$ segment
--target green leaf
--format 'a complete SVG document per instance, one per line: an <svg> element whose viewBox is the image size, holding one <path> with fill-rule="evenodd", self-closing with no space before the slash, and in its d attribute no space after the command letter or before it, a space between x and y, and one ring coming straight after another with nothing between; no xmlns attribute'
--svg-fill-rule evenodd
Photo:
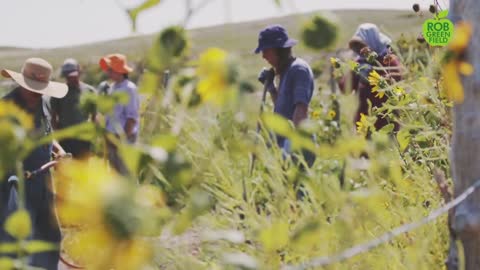
<svg viewBox="0 0 480 270"><path fill-rule="evenodd" d="M97 134L96 128L94 124L90 122L87 122L80 124L64 129L56 131L47 136L44 136L39 139L35 141L36 142L27 148L32 150L36 147L40 145L50 144L53 139L58 140L58 141L63 139L68 138L82 139L88 141L94 140L96 138Z"/></svg>
<svg viewBox="0 0 480 270"><path fill-rule="evenodd" d="M14 260L13 260L9 258L4 257L0 258L0 269L5 270L11 270L15 269L15 264Z"/></svg>
<svg viewBox="0 0 480 270"><path fill-rule="evenodd" d="M132 23L132 29L135 33L136 29L136 24L138 15L142 12L146 10L154 7L160 3L162 1L160 0L144 0L143 3L134 8L127 11Z"/></svg>
<svg viewBox="0 0 480 270"><path fill-rule="evenodd" d="M271 113L265 113L262 115L262 119L266 127L276 133L283 136L290 137L294 131L293 128L290 123L286 119L282 117L277 114Z"/></svg>
<svg viewBox="0 0 480 270"><path fill-rule="evenodd" d="M0 245L0 253L3 254L8 254L17 253L19 249L19 244L17 243L3 243L1 244ZM4 269L2 268L0 267L0 269Z"/></svg>
<svg viewBox="0 0 480 270"><path fill-rule="evenodd" d="M120 143L118 147L120 154L121 157L127 167L130 171L135 173L138 171L140 159L142 158L142 152L134 146L129 144Z"/></svg>
<svg viewBox="0 0 480 270"><path fill-rule="evenodd" d="M397 140L399 144L400 150L401 152L405 151L410 142L410 133L408 129L403 129L399 131L397 135Z"/></svg>
<svg viewBox="0 0 480 270"><path fill-rule="evenodd" d="M182 233L190 227L192 223L195 218L202 215L208 211L214 204L214 200L212 196L208 193L204 191L200 190L194 190L191 194L190 200L189 204L186 209L184 209L177 219L174 226L173 233L178 235Z"/></svg>
<svg viewBox="0 0 480 270"><path fill-rule="evenodd" d="M181 214L179 214L175 222L175 224L173 230L173 234L178 235L179 235L185 232L192 224L193 218L192 218L187 210L183 210Z"/></svg>
<svg viewBox="0 0 480 270"><path fill-rule="evenodd" d="M44 252L58 250L58 246L54 244L43 241L28 241L24 246L24 250L29 254L39 253Z"/></svg>
<svg viewBox="0 0 480 270"><path fill-rule="evenodd" d="M158 86L159 78L156 73L151 72L147 72L143 74L141 81L139 85L139 93L146 94L152 94L158 91Z"/></svg>
<svg viewBox="0 0 480 270"><path fill-rule="evenodd" d="M415 136L414 139L415 142L427 142L428 140L427 136L426 136L422 134L419 134Z"/></svg>
<svg viewBox="0 0 480 270"><path fill-rule="evenodd" d="M295 242L300 241L304 238L307 238L317 231L320 227L320 222L317 220L313 220L301 226L293 233L292 237L292 241Z"/></svg>
<svg viewBox="0 0 480 270"><path fill-rule="evenodd" d="M389 124L385 126L379 130L380 133L389 134L393 131L395 127L394 124Z"/></svg>
<svg viewBox="0 0 480 270"><path fill-rule="evenodd" d="M163 134L155 137L152 141L152 146L158 147L162 148L168 152L172 152L173 151L177 148L177 144L178 138L175 136L171 134Z"/></svg>
<svg viewBox="0 0 480 270"><path fill-rule="evenodd" d="M189 48L189 41L185 29L178 26L173 26L165 29L159 34L149 52L147 60L147 65L149 70L155 72L160 72L166 69L170 69L183 61L188 56Z"/></svg>
<svg viewBox="0 0 480 270"><path fill-rule="evenodd" d="M307 47L314 50L319 50L327 48L335 44L338 36L338 30L337 26L328 20L320 16L316 15L311 21L304 25L301 34L302 40Z"/></svg>
<svg viewBox="0 0 480 270"><path fill-rule="evenodd" d="M7 220L5 224L5 230L16 239L21 240L25 239L30 235L32 226L30 218L28 212L25 210L21 209L10 215Z"/></svg>
<svg viewBox="0 0 480 270"><path fill-rule="evenodd" d="M270 251L275 251L284 247L288 244L289 238L289 230L288 223L282 222L278 222L260 233L260 240L265 250Z"/></svg>
<svg viewBox="0 0 480 270"><path fill-rule="evenodd" d="M72 126L71 127L56 131L52 133L51 137L57 140L61 140L65 138L71 138L87 140L94 140L96 137L96 129L94 124L90 122L87 122Z"/></svg>
<svg viewBox="0 0 480 270"><path fill-rule="evenodd" d="M437 16L438 19L442 19L448 17L449 11L447 10L442 10L444 11L440 11Z"/></svg>

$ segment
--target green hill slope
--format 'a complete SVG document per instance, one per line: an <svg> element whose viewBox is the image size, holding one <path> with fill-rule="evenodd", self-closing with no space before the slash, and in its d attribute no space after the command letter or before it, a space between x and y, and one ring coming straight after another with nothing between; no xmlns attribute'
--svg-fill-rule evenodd
<svg viewBox="0 0 480 270"><path fill-rule="evenodd" d="M257 67L262 64L261 59L251 54L256 44L258 31L265 26L271 24L282 24L288 29L292 36L296 36L303 23L308 20L310 16L320 12L311 12L311 13L240 23L195 29L189 32L192 39L193 55L208 47L221 47L238 56L244 65ZM138 35L127 38L77 46L48 49L31 49L4 47L0 47L0 62L2 68L19 69L26 58L35 56L45 58L57 68L67 56L77 58L83 64L96 64L100 56L114 52L126 53L130 58L137 58L143 56L150 46L156 35ZM334 20L341 27L340 39L336 47L342 47L353 33L359 23L366 22L376 23L384 31L397 38L402 33L408 35L417 35L421 30L422 18L409 11L361 10L341 10L337 11L320 11ZM312 56L312 52L307 50L300 45L296 50L297 54L301 55L308 59Z"/></svg>

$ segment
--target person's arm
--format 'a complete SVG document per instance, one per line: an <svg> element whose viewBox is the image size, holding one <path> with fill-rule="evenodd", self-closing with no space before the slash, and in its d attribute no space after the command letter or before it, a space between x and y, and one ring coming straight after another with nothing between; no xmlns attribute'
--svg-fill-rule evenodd
<svg viewBox="0 0 480 270"><path fill-rule="evenodd" d="M302 121L308 118L308 104L309 104L314 86L313 77L310 72L308 68L304 67L296 69L294 74L293 95L293 101L295 105L294 113L292 119L293 122L296 127L299 126Z"/></svg>
<svg viewBox="0 0 480 270"><path fill-rule="evenodd" d="M125 109L125 113L127 120L124 127L124 131L128 139L132 139L135 135L135 127L139 118L139 99L136 87L131 89L128 89L129 98L129 102L126 105Z"/></svg>
<svg viewBox="0 0 480 270"><path fill-rule="evenodd" d="M387 69L388 75L389 75L389 79L393 79L396 82L402 80L404 69L399 59L396 55L392 54L390 54L385 57L383 63Z"/></svg>
<svg viewBox="0 0 480 270"><path fill-rule="evenodd" d="M125 129L125 133L128 139L132 139L133 138L135 134L134 133L134 129L137 121L135 120L137 119L128 118L125 124L124 131Z"/></svg>
<svg viewBox="0 0 480 270"><path fill-rule="evenodd" d="M296 128L299 124L304 120L307 119L308 115L308 105L304 103L297 103L295 107L295 108L292 120Z"/></svg>
<svg viewBox="0 0 480 270"><path fill-rule="evenodd" d="M66 151L63 148L59 143L57 140L53 140L52 143L52 150L55 156L58 157L62 157L67 155Z"/></svg>

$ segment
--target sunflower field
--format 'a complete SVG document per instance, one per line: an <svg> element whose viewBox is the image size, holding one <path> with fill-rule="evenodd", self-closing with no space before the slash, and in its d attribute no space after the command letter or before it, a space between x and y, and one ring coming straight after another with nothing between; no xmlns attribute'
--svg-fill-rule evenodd
<svg viewBox="0 0 480 270"><path fill-rule="evenodd" d="M47 138L32 134L32 120L20 109L9 103L0 103L0 174L13 165L22 176L21 159L36 146L55 138L75 137L94 142L96 156L86 160L63 160L52 172L57 200L57 214L62 227L63 238L61 247L27 240L32 224L22 207L7 220L6 230L17 238L17 243L0 243L0 252L18 252L20 259L0 258L0 269L28 269L26 258L29 254L57 248L75 264L91 270L215 269L417 269L445 269L450 239L446 214L435 220L383 243L360 254L321 266L310 265L315 259L332 256L354 246L377 238L400 226L421 220L447 202L438 181L451 193L452 180L449 155L453 124L451 114L453 106L464 98L459 76L467 76L473 72L473 67L456 56L456 52L464 49L471 35L471 27L466 24L457 26L455 41L448 48L434 48L405 36L394 40L392 47L403 64L403 79L398 82L387 81L374 70L367 78L376 97L389 98L382 108L370 108L368 115L362 114L360 121L353 121L358 101L357 93L336 91L336 79L359 68L353 58L333 52L343 45L336 42L341 29L319 15L305 24L300 41L320 56L315 91L309 109L309 117L299 127L273 113L273 103L267 98L263 113L259 111L263 86L252 77L252 70L220 43L193 55L189 32L178 25L161 31L144 58L135 63L140 73L135 77L142 97L140 142L132 145L124 143L122 138L108 138L115 142L130 172L130 176L119 176L105 161L105 126L89 122L54 133ZM124 102L124 96L90 96L81 99L84 109L108 113L117 102ZM273 143L272 133L282 134L292 142L292 153L287 155ZM373 125L377 116L393 118L400 127L398 131L390 124L377 131ZM87 67L86 74L92 85L102 80L97 67ZM317 156L313 166L307 167L301 150L308 150ZM131 13L133 23L139 13L161 1L146 1L145 6Z"/></svg>

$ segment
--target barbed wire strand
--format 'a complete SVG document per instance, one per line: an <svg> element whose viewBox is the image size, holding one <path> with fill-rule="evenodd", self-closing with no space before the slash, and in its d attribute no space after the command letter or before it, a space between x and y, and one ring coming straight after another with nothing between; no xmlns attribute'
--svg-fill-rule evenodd
<svg viewBox="0 0 480 270"><path fill-rule="evenodd" d="M287 265L282 268L284 270L302 270L314 267L321 267L344 261L362 253L368 252L382 244L387 242L400 235L411 231L436 219L468 198L476 189L480 187L480 179L479 179L455 199L434 211L432 212L426 217L419 221L400 226L371 241L349 248L335 255L331 256L320 257L298 265Z"/></svg>

